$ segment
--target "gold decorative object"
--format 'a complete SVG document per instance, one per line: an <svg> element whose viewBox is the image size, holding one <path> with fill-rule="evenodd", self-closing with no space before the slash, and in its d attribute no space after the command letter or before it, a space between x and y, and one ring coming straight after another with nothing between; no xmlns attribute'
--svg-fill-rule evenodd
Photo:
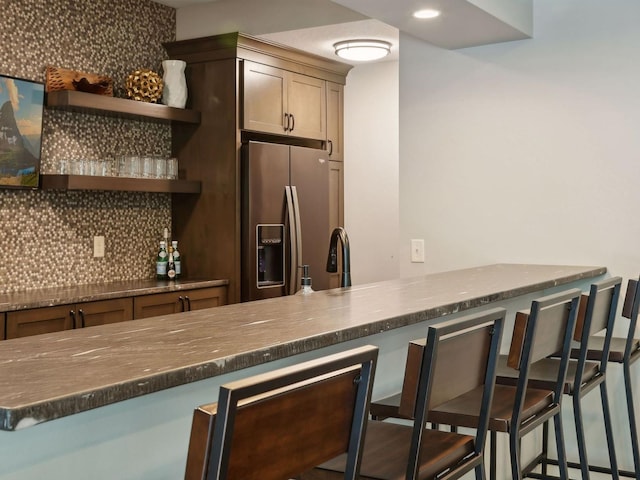
<svg viewBox="0 0 640 480"><path fill-rule="evenodd" d="M107 76L70 70L51 66L47 66L45 71L46 77L46 92L65 90L75 90L109 96L113 96L113 80Z"/></svg>
<svg viewBox="0 0 640 480"><path fill-rule="evenodd" d="M163 88L163 82L162 78L159 74L148 69L139 69L130 74L125 81L125 85L128 97L138 101L157 103L161 99Z"/></svg>

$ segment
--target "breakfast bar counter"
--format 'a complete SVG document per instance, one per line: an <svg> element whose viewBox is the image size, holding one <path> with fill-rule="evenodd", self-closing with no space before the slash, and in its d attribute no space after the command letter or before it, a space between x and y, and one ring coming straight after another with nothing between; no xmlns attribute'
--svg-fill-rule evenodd
<svg viewBox="0 0 640 480"><path fill-rule="evenodd" d="M383 395L399 387L407 341L423 334L428 323L472 309L506 306L512 317L516 309L527 308L532 298L568 287L584 288L607 273L605 267L499 264L461 270L227 306L0 342L0 433L0 478L178 478L183 474L192 410L198 405L215 401L218 386L226 381L363 344L372 343L381 347L374 397Z"/></svg>

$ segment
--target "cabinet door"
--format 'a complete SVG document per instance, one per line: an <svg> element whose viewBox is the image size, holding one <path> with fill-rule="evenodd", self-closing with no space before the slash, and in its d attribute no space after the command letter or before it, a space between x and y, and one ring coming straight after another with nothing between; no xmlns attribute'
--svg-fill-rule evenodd
<svg viewBox="0 0 640 480"><path fill-rule="evenodd" d="M140 296L134 298L134 319L138 319L183 312L185 307L184 300L184 293L177 292L165 293Z"/></svg>
<svg viewBox="0 0 640 480"><path fill-rule="evenodd" d="M329 161L329 219L330 233L335 227L344 226L344 185L343 162L337 161ZM329 283L329 288L336 288L340 286L340 272L330 274ZM338 264L341 265L341 256L340 249L338 249Z"/></svg>
<svg viewBox="0 0 640 480"><path fill-rule="evenodd" d="M117 299L83 303L77 305L77 313L81 327L87 327L133 320L133 298L121 298Z"/></svg>
<svg viewBox="0 0 640 480"><path fill-rule="evenodd" d="M11 312L7 312L6 327L6 338L9 339L73 329L74 327L73 317L74 305L63 305L61 306L40 308Z"/></svg>
<svg viewBox="0 0 640 480"><path fill-rule="evenodd" d="M6 317L4 313L0 314L0 340L4 340L5 339L6 331Z"/></svg>
<svg viewBox="0 0 640 480"><path fill-rule="evenodd" d="M288 72L287 99L286 113L290 114L289 135L300 137L326 140L327 136L326 124L327 120L326 107L326 81L300 74Z"/></svg>
<svg viewBox="0 0 640 480"><path fill-rule="evenodd" d="M342 85L330 82L327 82L327 149L329 153L329 160L344 161L344 155L343 148L344 140L344 128L343 123L344 101L344 88Z"/></svg>
<svg viewBox="0 0 640 480"><path fill-rule="evenodd" d="M285 122L287 87L286 72L280 69L244 60L243 79L243 128L262 132L278 134L287 134Z"/></svg>
<svg viewBox="0 0 640 480"><path fill-rule="evenodd" d="M192 311L224 305L227 303L227 287L210 287L212 288L207 288L185 291L184 294L185 300L187 305L186 308Z"/></svg>

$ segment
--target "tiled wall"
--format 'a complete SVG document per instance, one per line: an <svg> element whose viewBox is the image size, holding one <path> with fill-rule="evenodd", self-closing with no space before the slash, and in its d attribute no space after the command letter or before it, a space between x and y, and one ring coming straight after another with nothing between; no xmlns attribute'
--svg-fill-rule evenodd
<svg viewBox="0 0 640 480"><path fill-rule="evenodd" d="M73 192L0 189L0 293L36 288L152 277L154 255L164 228L171 226L171 199L169 194L106 192ZM127 75L138 68L149 68L161 74L161 61L168 57L161 43L175 39L175 10L148 0L21 0L3 3L0 25L3 39L0 43L0 74L44 82L44 69L48 65L111 76L116 84L116 96L123 96L122 86ZM60 159L95 158L112 159L118 153L170 155L171 132L168 124L114 118L45 109L42 148L42 172L52 171ZM93 258L93 239L95 235L105 235L106 253L105 258Z"/></svg>

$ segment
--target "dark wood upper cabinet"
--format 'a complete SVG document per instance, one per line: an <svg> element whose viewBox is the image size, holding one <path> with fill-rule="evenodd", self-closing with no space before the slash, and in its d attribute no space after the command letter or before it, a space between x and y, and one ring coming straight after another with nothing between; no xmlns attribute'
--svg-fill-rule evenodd
<svg viewBox="0 0 640 480"><path fill-rule="evenodd" d="M170 58L187 61L186 73L190 106L201 113L201 122L194 131L184 124L172 123L172 142L181 166L188 174L187 180L202 181L202 190L199 196L174 195L172 201L172 228L184 249L190 253L183 261L183 273L189 277L229 279L228 303L240 302L241 282L241 233L242 190L240 149L243 140L252 139L330 149L332 142L335 153L331 160L343 160L341 87L345 84L350 65L238 33L178 41L164 44ZM339 171L335 171L333 177L334 198L342 198L337 191L342 188ZM333 215L337 222L342 216L338 205Z"/></svg>
<svg viewBox="0 0 640 480"><path fill-rule="evenodd" d="M249 130L321 140L326 140L326 81L320 79L249 61L244 61L243 82L244 105L243 128Z"/></svg>
<svg viewBox="0 0 640 480"><path fill-rule="evenodd" d="M327 148L330 160L340 161L344 161L344 153L343 149L344 145L344 86L331 82L327 82L327 92L326 96L327 110Z"/></svg>

